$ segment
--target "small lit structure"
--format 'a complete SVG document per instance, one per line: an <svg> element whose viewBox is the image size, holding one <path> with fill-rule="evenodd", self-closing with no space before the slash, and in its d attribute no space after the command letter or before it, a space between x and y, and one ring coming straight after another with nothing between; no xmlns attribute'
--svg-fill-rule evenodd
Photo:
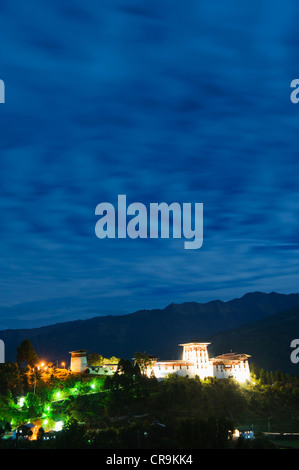
<svg viewBox="0 0 299 470"><path fill-rule="evenodd" d="M75 373L79 373L88 372L95 375L114 375L118 367L118 364L103 363L103 364L96 366L88 366L87 355L88 350L83 349L78 350L70 352L71 356L70 370Z"/></svg>
<svg viewBox="0 0 299 470"><path fill-rule="evenodd" d="M88 367L87 360L87 351L82 349L83 350L72 351L70 352L71 356L71 359L70 370L75 373L81 373L85 371Z"/></svg>
<svg viewBox="0 0 299 470"><path fill-rule="evenodd" d="M19 400L18 404L20 407L24 407L23 406L25 402L25 397L20 397Z"/></svg>
<svg viewBox="0 0 299 470"><path fill-rule="evenodd" d="M16 438L22 438L30 440L34 440L36 439L36 435L37 429L36 424L32 423L27 423L18 427L16 431Z"/></svg>
<svg viewBox="0 0 299 470"><path fill-rule="evenodd" d="M252 439L254 438L254 434L253 430L252 430L245 428L243 429L235 429L233 432L232 438L234 439L238 439L238 438L242 437L245 439Z"/></svg>
<svg viewBox="0 0 299 470"><path fill-rule="evenodd" d="M61 421L57 421L55 424L55 431L58 432L62 430L63 426L63 422Z"/></svg>
<svg viewBox="0 0 299 470"><path fill-rule="evenodd" d="M118 367L118 364L101 364L103 365L93 366L88 366L89 373L91 374L98 375L103 375L108 376L114 375Z"/></svg>

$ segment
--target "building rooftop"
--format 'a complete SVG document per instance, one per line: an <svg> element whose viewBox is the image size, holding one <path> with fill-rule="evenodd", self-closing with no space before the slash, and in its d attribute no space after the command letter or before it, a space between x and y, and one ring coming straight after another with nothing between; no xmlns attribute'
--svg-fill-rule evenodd
<svg viewBox="0 0 299 470"><path fill-rule="evenodd" d="M84 349L80 349L82 350L70 351L69 354L86 354L88 351Z"/></svg>
<svg viewBox="0 0 299 470"><path fill-rule="evenodd" d="M215 362L219 362L228 361L226 362L234 361L245 360L252 356L245 354L234 353L230 352L232 353L226 353L215 357L211 359L211 360Z"/></svg>

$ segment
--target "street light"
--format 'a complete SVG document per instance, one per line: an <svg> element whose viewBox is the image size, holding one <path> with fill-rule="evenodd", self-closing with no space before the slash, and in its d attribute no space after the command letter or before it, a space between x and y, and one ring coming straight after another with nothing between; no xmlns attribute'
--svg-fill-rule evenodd
<svg viewBox="0 0 299 470"><path fill-rule="evenodd" d="M19 401L19 406L22 407L23 407L25 399L24 397L21 397Z"/></svg>

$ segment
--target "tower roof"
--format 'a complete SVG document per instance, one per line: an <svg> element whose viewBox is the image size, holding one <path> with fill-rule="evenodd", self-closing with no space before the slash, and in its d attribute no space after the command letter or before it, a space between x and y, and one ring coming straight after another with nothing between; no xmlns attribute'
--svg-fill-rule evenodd
<svg viewBox="0 0 299 470"><path fill-rule="evenodd" d="M82 355L87 353L88 351L84 349L80 349L82 350L79 350L68 352L72 355L80 355L78 354Z"/></svg>

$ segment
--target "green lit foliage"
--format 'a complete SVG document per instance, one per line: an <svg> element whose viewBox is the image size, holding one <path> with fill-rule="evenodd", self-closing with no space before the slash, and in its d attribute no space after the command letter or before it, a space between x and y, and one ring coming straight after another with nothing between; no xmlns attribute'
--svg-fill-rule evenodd
<svg viewBox="0 0 299 470"><path fill-rule="evenodd" d="M30 392L26 395L25 399L25 403L24 404L27 409L27 416L29 419L36 418L42 415L43 411L43 406L39 397L35 394L31 392Z"/></svg>
<svg viewBox="0 0 299 470"><path fill-rule="evenodd" d="M155 448L225 448L228 444L227 435L234 425L238 427L245 423L255 423L261 430L296 431L299 425L299 379L279 372L268 372L256 367L252 366L252 382L248 384L240 384L234 380L222 380L211 378L204 380L181 377L173 374L161 382L142 373L139 365L127 360L120 359L116 374L107 377L66 374L62 376L54 372L47 378L34 368L29 366L20 370L17 364L4 364L0 366L0 429L4 427L5 423L13 421L14 429L17 425L41 417L43 426L46 419L50 424L59 421L66 423L59 442L39 440L28 444L28 446L57 446L68 448L131 448L135 446ZM261 438L253 445L262 447L268 445ZM23 407L17 400L17 396L25 396ZM0 439L0 447L5 442ZM85 427L78 424L85 422ZM239 446L243 445L240 439Z"/></svg>

